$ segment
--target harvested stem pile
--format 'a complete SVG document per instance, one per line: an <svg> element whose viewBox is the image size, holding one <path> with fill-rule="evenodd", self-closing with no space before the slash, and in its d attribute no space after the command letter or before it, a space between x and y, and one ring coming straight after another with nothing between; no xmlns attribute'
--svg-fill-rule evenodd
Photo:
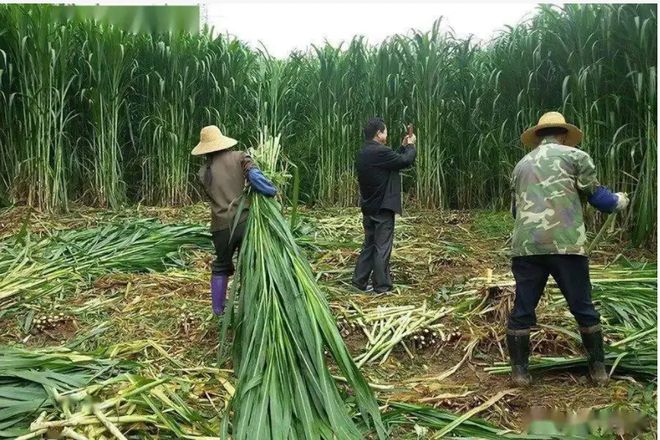
<svg viewBox="0 0 660 440"><path fill-rule="evenodd" d="M163 376L145 377L125 372L137 368L137 364L98 357L114 351L115 347L110 347L102 353L82 354L59 348L50 348L33 351L18 349L1 349L0 354L0 438L24 439L39 438L46 433L50 436L79 439L117 438L125 440L129 432L145 439L201 439L217 435L218 418L196 412L191 408L190 401L199 398L193 394L194 388L187 381ZM42 411L35 421L29 421Z"/></svg>
<svg viewBox="0 0 660 440"><path fill-rule="evenodd" d="M531 436L516 434L511 434L484 421L474 418L467 419L463 416L432 407L407 403L397 403L389 403L390 410L385 413L383 417L384 421L391 427L397 426L414 425L418 431L420 427L436 429L442 434L430 438L445 438L444 434L450 435L453 438L472 438L497 440L511 438L521 439L532 438L551 438L542 436Z"/></svg>
<svg viewBox="0 0 660 440"><path fill-rule="evenodd" d="M56 395L60 417L42 417L31 424L30 429L32 433L48 431L62 432L66 429L73 431L82 438L96 439L109 434L118 439L126 439L123 433L138 431L143 438L159 439L206 438L217 435L218 418L209 420L203 415L191 409L189 404L180 397L188 389L188 384L166 377L155 379L125 374L97 384Z"/></svg>
<svg viewBox="0 0 660 440"><path fill-rule="evenodd" d="M182 265L181 249L186 246L205 247L208 242L208 232L201 226L164 225L153 219L140 219L118 225L112 223L89 229L62 231L48 237L42 237L35 241L29 233L21 233L0 243L0 310L14 304L13 296L22 295L26 299L72 291L80 284L112 271L137 272L162 269L172 265Z"/></svg>
<svg viewBox="0 0 660 440"><path fill-rule="evenodd" d="M444 324L436 322L451 313L452 308L428 309L425 302L421 307L409 306L397 306L385 307L381 306L365 311L361 309L355 304L351 302L351 307L343 312L344 318L339 324L340 329L345 333L358 325L368 340L364 353L355 359L359 367L371 362L380 361L380 365L386 361L394 348L400 344L410 357L414 358L413 352L419 349L431 348L460 337L458 333L449 329Z"/></svg>
<svg viewBox="0 0 660 440"><path fill-rule="evenodd" d="M93 357L72 352L64 348L32 351L16 348L0 348L0 437L15 438L27 432L28 417L43 409L52 408L56 403L55 394L64 391L71 391L86 385L94 378L109 377L110 373L118 368L122 368L128 365L115 360L100 360Z"/></svg>
<svg viewBox="0 0 660 440"><path fill-rule="evenodd" d="M236 300L236 314L232 320L230 304L225 321L225 330L231 320L235 323L234 350L234 368L237 379L235 396L231 403L233 411L232 438L236 440L335 439L361 439L364 435L352 419L351 412L331 374L324 358L324 347L328 349L351 389L363 420L368 427L375 427L380 438L385 436L377 403L367 383L354 363L335 325L335 320L306 260L298 247L276 200L250 193L251 204L246 233L239 256L240 292ZM265 172L273 177L280 143L270 138L253 155ZM228 427L222 428L226 436Z"/></svg>

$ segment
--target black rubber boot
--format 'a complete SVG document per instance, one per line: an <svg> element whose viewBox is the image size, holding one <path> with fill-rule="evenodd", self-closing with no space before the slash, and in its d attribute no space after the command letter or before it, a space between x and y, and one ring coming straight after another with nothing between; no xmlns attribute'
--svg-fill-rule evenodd
<svg viewBox="0 0 660 440"><path fill-rule="evenodd" d="M606 371L604 363L604 358L603 337L600 325L596 325L589 327L581 327L580 330L581 337L588 356L588 364L590 377L595 384L600 386L605 385L608 381L609 377Z"/></svg>
<svg viewBox="0 0 660 440"><path fill-rule="evenodd" d="M507 343L512 370L512 381L517 386L529 386L531 383L531 377L528 372L528 368L530 349L529 342L530 338L530 334L529 330L519 330L507 329Z"/></svg>

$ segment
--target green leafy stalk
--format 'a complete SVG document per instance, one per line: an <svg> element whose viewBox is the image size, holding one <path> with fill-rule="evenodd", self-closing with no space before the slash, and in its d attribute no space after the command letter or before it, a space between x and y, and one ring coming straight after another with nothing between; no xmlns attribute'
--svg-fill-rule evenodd
<svg viewBox="0 0 660 440"><path fill-rule="evenodd" d="M331 375L324 353L326 346L349 385L366 426L374 428L382 439L386 434L374 395L350 355L337 329L326 299L318 286L308 263L296 243L278 201L250 192L250 211L246 233L239 257L240 289L236 303L234 346L234 367L237 378L236 393L231 405L234 412L232 439L286 439L295 438L318 439L360 439L363 435L351 416L352 412ZM267 173L273 171L277 162L278 142L272 140L263 144L256 158Z"/></svg>

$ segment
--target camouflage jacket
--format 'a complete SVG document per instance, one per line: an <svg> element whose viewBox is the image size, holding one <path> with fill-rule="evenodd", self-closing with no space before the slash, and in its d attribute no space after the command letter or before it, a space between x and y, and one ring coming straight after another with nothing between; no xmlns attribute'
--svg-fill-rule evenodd
<svg viewBox="0 0 660 440"><path fill-rule="evenodd" d="M583 216L583 199L592 195L599 186L593 161L587 153L578 149L558 144L546 139L535 149L526 155L514 168L512 182L515 223L512 241L512 257L518 256L552 254L569 254L586 255L585 245L587 240Z"/></svg>

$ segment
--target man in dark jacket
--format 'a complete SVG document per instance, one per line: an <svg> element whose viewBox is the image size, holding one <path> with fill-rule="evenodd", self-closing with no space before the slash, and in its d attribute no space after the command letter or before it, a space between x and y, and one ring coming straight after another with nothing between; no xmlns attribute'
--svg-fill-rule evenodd
<svg viewBox="0 0 660 440"><path fill-rule="evenodd" d="M352 284L359 290L370 291L368 284L370 276L373 282L373 288L378 294L392 290L389 264L394 234L395 213L401 214L401 178L398 170L411 166L416 157L415 134L406 135L398 152L385 145L387 138L387 128L382 118L370 118L364 129L365 142L357 157L357 171L361 198L360 203L363 216L363 224L365 232L365 238L362 250L357 262L353 277Z"/></svg>

